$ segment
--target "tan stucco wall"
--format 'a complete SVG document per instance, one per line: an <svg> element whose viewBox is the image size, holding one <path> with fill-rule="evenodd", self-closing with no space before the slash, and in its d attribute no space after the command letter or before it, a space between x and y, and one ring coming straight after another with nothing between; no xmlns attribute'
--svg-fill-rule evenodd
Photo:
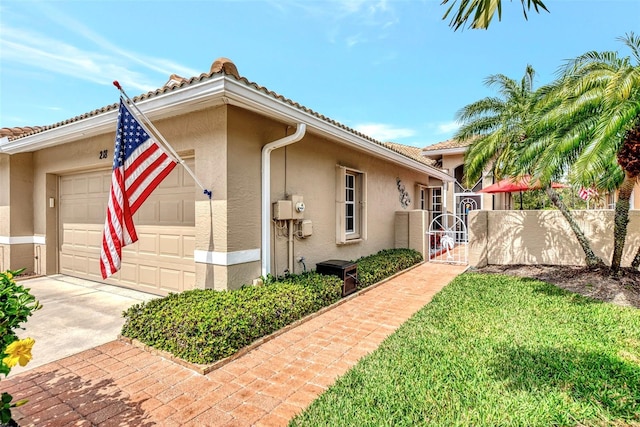
<svg viewBox="0 0 640 427"><path fill-rule="evenodd" d="M303 196L306 207L304 218L313 221L313 236L294 240L294 260L304 256L307 269L315 269L316 263L329 259L353 259L395 246L394 220L396 211L402 211L396 179L400 179L412 198L408 211L416 208L413 190L417 183L433 185L439 183L425 175L388 162L344 145L319 137L310 129L301 141L272 153L271 202L293 195ZM264 145L292 133L294 129L282 123L239 108L225 105L153 122L176 151L195 157L195 173L205 186L213 191L213 200L208 200L199 187L195 188L195 250L219 253L261 249L261 150ZM29 195L21 201L21 209L32 212L32 225L27 220L15 224L20 229L31 229L28 235L46 238L46 243L30 247L29 256L40 255L34 267L42 274L58 273L58 181L60 176L83 171L110 170L112 162L114 131L106 134L40 150L17 160L25 162L28 156L33 165L21 165L30 172L16 181L20 193ZM367 239L357 243L342 245L336 244L336 168L338 164L367 173ZM195 288L209 287L224 289L250 283L261 275L260 260L230 266L196 263ZM276 247L272 259L272 273L281 275L287 267L287 239L276 237L272 230L272 246ZM302 273L303 265L294 261L294 273ZM107 159L99 159L99 153L108 149ZM0 216L9 214L6 207L0 206ZM55 199L55 208L49 207L49 198Z"/></svg>
<svg viewBox="0 0 640 427"><path fill-rule="evenodd" d="M10 232L12 236L32 236L34 231L33 224L32 196L33 184L33 157L32 153L22 153L11 156L11 162L10 202L12 214L11 221Z"/></svg>
<svg viewBox="0 0 640 427"><path fill-rule="evenodd" d="M0 206L9 206L9 197L10 167L10 156L7 154L0 154Z"/></svg>
<svg viewBox="0 0 640 427"><path fill-rule="evenodd" d="M32 153L23 153L11 156L4 154L0 155L0 235L4 239L32 239L33 233L33 217L32 200L33 178ZM4 270L9 269L15 270L25 268L27 272L32 272L34 267L34 243L14 243L0 243L0 269Z"/></svg>
<svg viewBox="0 0 640 427"><path fill-rule="evenodd" d="M10 236L10 205L0 206L0 236L6 236L6 237Z"/></svg>
<svg viewBox="0 0 640 427"><path fill-rule="evenodd" d="M517 264L584 265L584 253L560 212L555 210L533 211L478 211L471 213L469 221L469 265L480 267L487 264L496 264L500 265ZM608 264L613 250L613 210L586 210L573 212L576 220L589 240L596 255L603 258ZM629 266L640 244L640 211L630 211L628 229L628 234L622 261L623 266Z"/></svg>
<svg viewBox="0 0 640 427"><path fill-rule="evenodd" d="M448 175L453 177L454 175L455 168L459 166L464 163L464 156L462 153L457 155L451 155L443 156L442 161L442 168L447 170ZM447 212L453 213L455 184L454 182L449 182L451 183L446 184L446 198L445 203Z"/></svg>
<svg viewBox="0 0 640 427"><path fill-rule="evenodd" d="M489 210L499 210L504 209L508 206L510 195L508 194L482 194L482 206L478 208ZM457 154L453 155L445 155L442 159L442 168L447 170L448 174L453 177L456 168L464 164L464 154ZM447 212L452 213L454 212L454 200L455 184L452 182L447 185L447 195L446 200ZM485 176L483 179L483 188L488 186L493 183L491 179Z"/></svg>
<svg viewBox="0 0 640 427"><path fill-rule="evenodd" d="M273 152L272 202L293 194L303 196L306 208L303 216L313 222L313 235L305 239L295 239L294 244L294 260L304 256L307 269L315 269L316 263L332 259L354 260L381 250L395 247L395 212L404 210L400 203L399 192L396 179L399 178L413 199L406 210L414 209L416 205L413 192L416 184L428 182L428 177L389 163L339 144L324 140L312 134L308 134L301 142ZM367 239L358 243L342 245L336 245L336 168L337 164L367 173ZM278 268L273 270L281 274L286 266L286 253L287 239L277 237L276 242ZM302 265L294 261L294 272L298 273L302 271Z"/></svg>

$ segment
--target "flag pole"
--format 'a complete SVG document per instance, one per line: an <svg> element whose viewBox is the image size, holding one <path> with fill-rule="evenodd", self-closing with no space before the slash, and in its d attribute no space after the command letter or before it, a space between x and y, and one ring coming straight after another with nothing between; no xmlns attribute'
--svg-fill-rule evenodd
<svg viewBox="0 0 640 427"><path fill-rule="evenodd" d="M117 80L114 80L113 84L133 107L136 111L145 121L148 126L153 130L155 134L162 142L166 148L170 151L172 156L181 164L194 180L199 187L203 190L203 194L207 195L212 200L212 191L205 188L204 186L189 167L168 142L151 121L138 107L126 93Z"/></svg>

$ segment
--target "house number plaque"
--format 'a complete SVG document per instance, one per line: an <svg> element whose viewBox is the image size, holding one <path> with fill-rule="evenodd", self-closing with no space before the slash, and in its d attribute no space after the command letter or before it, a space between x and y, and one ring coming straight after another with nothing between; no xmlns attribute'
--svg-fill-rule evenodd
<svg viewBox="0 0 640 427"><path fill-rule="evenodd" d="M108 157L108 151L106 148L105 150L101 150L99 153L99 159L107 159Z"/></svg>

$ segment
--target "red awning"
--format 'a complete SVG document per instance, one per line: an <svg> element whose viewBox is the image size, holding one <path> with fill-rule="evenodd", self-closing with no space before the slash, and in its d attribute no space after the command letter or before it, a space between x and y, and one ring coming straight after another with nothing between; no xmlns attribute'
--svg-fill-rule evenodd
<svg viewBox="0 0 640 427"><path fill-rule="evenodd" d="M478 191L478 193L485 193L490 194L519 192L542 189L542 187L538 181L532 184L530 183L531 177L527 175L520 177L514 177L506 178L483 189ZM566 185L554 182L551 186L554 188L563 188L567 187Z"/></svg>

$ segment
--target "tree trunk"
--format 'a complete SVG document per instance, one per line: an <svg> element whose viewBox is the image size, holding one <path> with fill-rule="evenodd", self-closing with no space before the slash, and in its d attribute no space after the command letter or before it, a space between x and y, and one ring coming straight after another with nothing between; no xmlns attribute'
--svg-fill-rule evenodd
<svg viewBox="0 0 640 427"><path fill-rule="evenodd" d="M590 268L605 267L604 261L600 258L596 256L591 247L589 242L577 223L566 206L559 197L556 191L550 187L545 190L547 195L555 207L558 208L568 223L570 227L582 248L582 249L585 254L585 259L586 265Z"/></svg>
<svg viewBox="0 0 640 427"><path fill-rule="evenodd" d="M637 178L632 176L626 171L624 180L619 189L617 202L615 207L614 228L614 250L611 262L611 268L610 272L611 276L621 276L620 266L627 233L627 227L629 220L630 198Z"/></svg>

